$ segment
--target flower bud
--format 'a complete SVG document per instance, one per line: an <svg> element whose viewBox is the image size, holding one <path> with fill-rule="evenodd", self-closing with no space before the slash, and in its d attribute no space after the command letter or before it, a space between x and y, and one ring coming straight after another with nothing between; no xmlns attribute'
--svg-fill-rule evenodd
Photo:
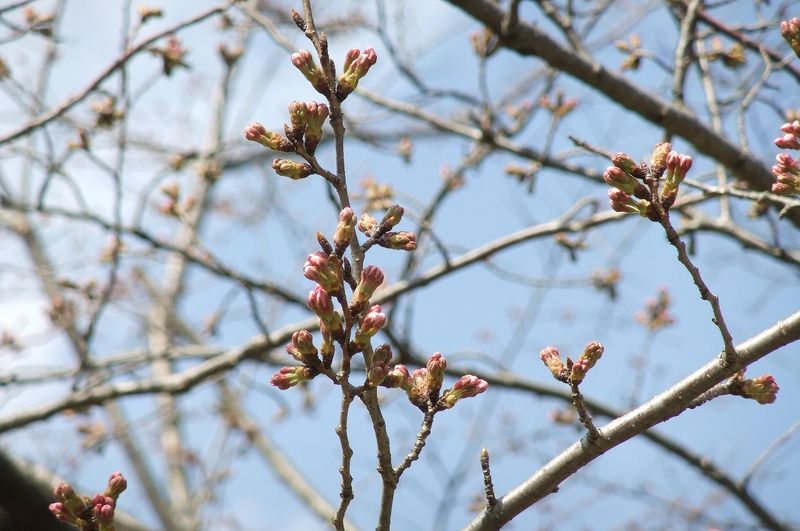
<svg viewBox="0 0 800 531"><path fill-rule="evenodd" d="M377 56L373 48L365 48L363 55L358 49L352 49L348 51L345 58L343 71L338 79L337 96L341 102L355 89L360 79L364 77L369 70L371 66L375 64L377 60Z"/></svg>
<svg viewBox="0 0 800 531"><path fill-rule="evenodd" d="M435 352L429 359L427 363L427 381L426 383L429 393L438 393L441 388L444 378L447 362L445 358L439 352Z"/></svg>
<svg viewBox="0 0 800 531"><path fill-rule="evenodd" d="M301 330L295 332L292 336L292 341L286 347L287 352L296 360L302 363L312 363L317 357L318 352L313 343L313 336L308 330Z"/></svg>
<svg viewBox="0 0 800 531"><path fill-rule="evenodd" d="M406 366L404 365L398 364L387 374L382 383L383 386L389 388L400 388L404 390L407 390L411 388L411 377Z"/></svg>
<svg viewBox="0 0 800 531"><path fill-rule="evenodd" d="M755 400L761 404L767 404L775 402L779 388L773 375L763 375L753 379L745 380L741 382L742 390L742 396Z"/></svg>
<svg viewBox="0 0 800 531"><path fill-rule="evenodd" d="M780 24L781 34L797 56L800 57L800 18L795 17L789 20L783 21Z"/></svg>
<svg viewBox="0 0 800 531"><path fill-rule="evenodd" d="M342 287L341 269L337 263L321 252L317 252L309 255L304 265L303 273L305 277L317 283L324 291L330 295L334 295L340 291Z"/></svg>
<svg viewBox="0 0 800 531"><path fill-rule="evenodd" d="M107 487L104 494L116 500L122 492L126 490L127 486L126 478L119 471L115 471L109 478Z"/></svg>
<svg viewBox="0 0 800 531"><path fill-rule="evenodd" d="M650 170L654 178L660 179L666 168L666 159L671 149L671 144L668 142L663 142L656 145L652 154L650 164Z"/></svg>
<svg viewBox="0 0 800 531"><path fill-rule="evenodd" d="M585 347L583 352L577 361L572 365L570 379L574 383L580 383L584 378L586 373L595 365L602 355L604 349L603 345L597 342L589 342Z"/></svg>
<svg viewBox="0 0 800 531"><path fill-rule="evenodd" d="M368 311L361 321L354 340L357 345L363 347L367 345L369 341L386 323L387 317L381 310L381 305L374 305Z"/></svg>
<svg viewBox="0 0 800 531"><path fill-rule="evenodd" d="M645 197L649 195L646 187L632 176L614 165L606 169L603 175L603 179L607 184L616 188L630 195L637 194L637 196L645 195Z"/></svg>
<svg viewBox="0 0 800 531"><path fill-rule="evenodd" d="M389 208L388 208L380 224L387 229L386 230L390 229L397 225L401 220L404 213L404 209L400 205L395 205Z"/></svg>
<svg viewBox="0 0 800 531"><path fill-rule="evenodd" d="M562 361L561 361L559 352L557 348L552 346L549 346L540 351L540 358L551 372L554 378L558 380L563 381L565 377L565 373L566 369Z"/></svg>
<svg viewBox="0 0 800 531"><path fill-rule="evenodd" d="M384 274L380 268L373 265L369 265L362 270L360 281L353 294L351 304L357 309L366 305L376 289L384 282Z"/></svg>
<svg viewBox="0 0 800 531"><path fill-rule="evenodd" d="M637 164L630 156L623 152L619 152L611 157L612 164L619 169L626 173L630 174L634 174L637 168Z"/></svg>
<svg viewBox="0 0 800 531"><path fill-rule="evenodd" d="M298 142L302 139L307 127L308 111L305 103L296 101L292 101L288 106L291 128L292 138Z"/></svg>
<svg viewBox="0 0 800 531"><path fill-rule="evenodd" d="M298 162L287 159L274 159L272 163L272 167L277 174L283 176L296 180L302 179L314 173L313 167L309 164L304 162Z"/></svg>
<svg viewBox="0 0 800 531"><path fill-rule="evenodd" d="M78 521L75 515L70 512L62 502L56 502L49 505L49 510L59 521L77 526L78 525Z"/></svg>
<svg viewBox="0 0 800 531"><path fill-rule="evenodd" d="M322 128L329 114L329 110L326 104L318 104L314 102L310 102L306 104L307 112L307 127L305 133L305 138L304 145L306 150L309 154L313 155L322 138L323 134Z"/></svg>
<svg viewBox="0 0 800 531"><path fill-rule="evenodd" d="M291 63L301 72L317 91L324 95L329 94L329 89L323 73L316 65L310 52L306 50L302 49L291 55Z"/></svg>
<svg viewBox="0 0 800 531"><path fill-rule="evenodd" d="M378 242L379 245L386 248L398 250L411 251L415 250L417 246L416 240L416 236L413 232L403 231L398 232L387 232Z"/></svg>
<svg viewBox="0 0 800 531"><path fill-rule="evenodd" d="M263 125L254 121L245 129L244 134L246 139L258 143L275 151L290 152L294 152L294 146L291 141L277 133L271 131L267 131Z"/></svg>
<svg viewBox="0 0 800 531"><path fill-rule="evenodd" d="M333 239L335 250L338 255L341 255L347 247L352 239L355 233L356 217L353 211L350 207L346 207L339 213L339 220Z"/></svg>
<svg viewBox="0 0 800 531"><path fill-rule="evenodd" d="M774 142L776 146L782 149L787 149L800 150L800 142L797 135L788 133L780 137L775 139Z"/></svg>
<svg viewBox="0 0 800 531"><path fill-rule="evenodd" d="M378 227L378 223L376 219L367 213L363 213L361 217L358 222L358 229L363 233L369 237L373 235L375 231Z"/></svg>
<svg viewBox="0 0 800 531"><path fill-rule="evenodd" d="M464 375L458 380L452 388L445 391L440 399L438 403L443 409L450 409L460 400L464 398L473 397L485 391L489 387L487 382L473 375Z"/></svg>
<svg viewBox="0 0 800 531"><path fill-rule="evenodd" d="M270 383L282 390L285 390L295 386L303 382L310 381L315 374L311 368L303 366L296 367L284 367L279 370L279 372L272 376Z"/></svg>

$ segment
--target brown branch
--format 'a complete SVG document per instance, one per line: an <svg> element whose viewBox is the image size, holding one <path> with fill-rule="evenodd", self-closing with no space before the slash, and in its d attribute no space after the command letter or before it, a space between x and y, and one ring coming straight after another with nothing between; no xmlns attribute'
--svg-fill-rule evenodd
<svg viewBox="0 0 800 531"><path fill-rule="evenodd" d="M737 359L733 367L725 365L715 358L688 377L634 410L612 421L601 429L603 436L590 445L579 440L517 487L502 497L493 510L484 510L465 529L472 531L494 529L510 521L517 515L554 491L566 479L602 454L659 424L684 412L693 399L734 374L739 369L753 363L782 347L800 339L800 312L797 312L736 347ZM784 529L783 525L773 519L766 525L773 529ZM770 515L759 515L761 519Z"/></svg>

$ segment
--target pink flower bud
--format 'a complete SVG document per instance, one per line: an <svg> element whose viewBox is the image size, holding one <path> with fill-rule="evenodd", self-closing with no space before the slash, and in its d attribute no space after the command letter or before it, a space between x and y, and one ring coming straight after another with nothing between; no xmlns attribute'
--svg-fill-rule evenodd
<svg viewBox="0 0 800 531"><path fill-rule="evenodd" d="M791 134L786 134L783 136L775 139L774 142L776 146L782 149L792 149L796 150L800 149L800 141L798 141L798 136Z"/></svg>
<svg viewBox="0 0 800 531"><path fill-rule="evenodd" d="M338 77L337 95L340 101L344 100L357 86L359 80L365 76L371 67L377 60L377 55L373 48L365 48L363 55L356 49L351 49L345 57L343 73Z"/></svg>
<svg viewBox="0 0 800 531"><path fill-rule="evenodd" d="M342 282L341 269L338 264L331 260L323 253L319 251L309 255L304 265L303 273L305 277L317 283L323 290L329 294L336 294L342 289Z"/></svg>
<svg viewBox="0 0 800 531"><path fill-rule="evenodd" d="M383 386L389 388L400 388L404 390L410 389L411 385L411 377L407 368L405 365L398 364L387 374L382 383Z"/></svg>
<svg viewBox="0 0 800 531"><path fill-rule="evenodd" d="M438 403L445 409L452 408L458 401L464 398L473 397L485 391L489 387L487 382L473 375L464 375L458 380L452 388L445 391Z"/></svg>
<svg viewBox="0 0 800 531"><path fill-rule="evenodd" d="M328 94L329 90L328 85L322 72L316 65L310 52L306 50L302 49L291 55L291 63L301 72L317 91L324 95Z"/></svg>
<svg viewBox="0 0 800 531"><path fill-rule="evenodd" d="M326 104L318 104L314 102L310 102L306 104L307 112L307 126L305 134L305 147L307 152L313 155L324 134L322 128L329 114L329 110Z"/></svg>
<svg viewBox="0 0 800 531"><path fill-rule="evenodd" d="M374 292L384 281L384 275L382 271L379 267L373 265L369 265L362 270L360 281L353 294L352 303L356 308L361 307L367 303L372 296Z"/></svg>
<svg viewBox="0 0 800 531"><path fill-rule="evenodd" d="M110 477L108 481L108 485L104 494L116 500L122 492L126 490L127 486L127 482L125 478L120 471L115 471Z"/></svg>
<svg viewBox="0 0 800 531"><path fill-rule="evenodd" d="M341 254L351 241L355 233L356 217L353 211L350 207L346 207L339 213L339 221L336 230L334 234L333 241L337 254Z"/></svg>
<svg viewBox="0 0 800 531"><path fill-rule="evenodd" d="M78 522L76 516L69 511L63 503L59 502L49 504L49 509L51 512L59 521L75 525L77 526Z"/></svg>
<svg viewBox="0 0 800 531"><path fill-rule="evenodd" d="M603 175L603 179L607 184L620 190L632 196L639 188L643 188L646 194L646 188L631 175L628 173L615 166L611 166L606 169Z"/></svg>
<svg viewBox="0 0 800 531"><path fill-rule="evenodd" d="M313 343L313 336L309 331L305 330L296 331L292 336L292 341L286 347L287 352L296 360L302 363L311 363L316 359L318 351L317 350Z"/></svg>
<svg viewBox="0 0 800 531"><path fill-rule="evenodd" d="M430 393L438 393L443 383L447 362L445 358L439 352L435 352L429 359L427 363L427 380L426 385Z"/></svg>
<svg viewBox="0 0 800 531"><path fill-rule="evenodd" d="M374 305L368 311L361 321L354 340L357 345L364 347L369 341L386 323L387 317L381 310L380 305Z"/></svg>
<svg viewBox="0 0 800 531"><path fill-rule="evenodd" d="M549 346L540 351L540 358L556 379L563 381L565 377L565 373L566 369L562 361L561 361L559 352L557 348L552 346Z"/></svg>
<svg viewBox="0 0 800 531"><path fill-rule="evenodd" d="M311 380L313 378L314 374L313 370L307 367L301 366L297 367L283 367L271 378L270 383L282 390L286 390L303 382Z"/></svg>
<svg viewBox="0 0 800 531"><path fill-rule="evenodd" d="M800 56L800 18L795 17L791 19L780 23L780 28L782 36L790 46L796 55Z"/></svg>

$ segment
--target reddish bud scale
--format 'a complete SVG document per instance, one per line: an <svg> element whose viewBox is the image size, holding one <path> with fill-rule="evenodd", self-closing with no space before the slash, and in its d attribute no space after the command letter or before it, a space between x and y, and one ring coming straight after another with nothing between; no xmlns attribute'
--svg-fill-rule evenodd
<svg viewBox="0 0 800 531"><path fill-rule="evenodd" d="M445 409L451 408L461 399L475 396L486 391L489 383L473 375L464 375L458 380L452 388L445 391L438 403Z"/></svg>
<svg viewBox="0 0 800 531"><path fill-rule="evenodd" d="M384 274L381 269L373 265L369 265L362 270L360 281L353 294L352 301L352 305L357 308L367 304L374 292L384 281Z"/></svg>
<svg viewBox="0 0 800 531"><path fill-rule="evenodd" d="M317 252L309 255L304 265L303 273L305 277L317 283L324 291L330 295L334 295L340 291L342 287L342 281L340 263L330 259L322 252Z"/></svg>

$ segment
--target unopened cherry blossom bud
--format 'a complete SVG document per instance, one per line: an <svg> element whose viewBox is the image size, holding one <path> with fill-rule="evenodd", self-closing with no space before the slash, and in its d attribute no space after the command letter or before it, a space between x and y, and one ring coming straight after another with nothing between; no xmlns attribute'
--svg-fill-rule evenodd
<svg viewBox="0 0 800 531"><path fill-rule="evenodd" d="M331 295L337 294L342 287L342 281L340 265L336 261L332 260L322 252L317 252L309 255L304 265L303 273L305 277L317 283L326 292Z"/></svg>
<svg viewBox="0 0 800 531"><path fill-rule="evenodd" d="M398 232L387 232L378 242L379 245L386 248L398 250L411 251L415 250L417 246L416 240L416 236L413 232L403 231Z"/></svg>
<svg viewBox="0 0 800 531"><path fill-rule="evenodd" d="M318 104L314 102L310 102L306 104L307 110L307 125L305 133L304 145L307 152L313 155L324 134L322 128L329 114L329 110L326 104Z"/></svg>
<svg viewBox="0 0 800 531"><path fill-rule="evenodd" d="M65 523L72 524L77 526L78 522L76 516L70 512L62 502L50 503L49 508L50 512L60 521Z"/></svg>
<svg viewBox="0 0 800 531"><path fill-rule="evenodd" d="M363 55L358 49L351 49L346 55L342 74L338 77L337 96L340 101L344 100L356 87L360 79L364 77L369 70L371 66L375 64L377 60L377 55L372 47L364 49Z"/></svg>
<svg viewBox="0 0 800 531"><path fill-rule="evenodd" d="M383 383L390 370L388 365L392 357L391 347L387 344L383 344L374 349L371 362L368 368L367 375L367 382L370 387L375 387Z"/></svg>
<svg viewBox="0 0 800 531"><path fill-rule="evenodd" d="M307 127L308 111L306 104L304 102L292 101L288 107L291 126L292 138L299 142L302 139Z"/></svg>
<svg viewBox="0 0 800 531"><path fill-rule="evenodd" d="M282 390L285 390L312 379L315 374L311 368L303 366L296 367L284 367L279 370L279 372L272 376L270 383Z"/></svg>
<svg viewBox="0 0 800 531"><path fill-rule="evenodd" d="M294 152L294 147L293 143L281 135L275 132L266 130L262 124L254 122L245 129L244 134L246 139L258 143L275 151L288 152Z"/></svg>
<svg viewBox="0 0 800 531"><path fill-rule="evenodd" d="M341 317L334 309L331 297L328 293L324 291L319 284L309 294L307 301L308 306L320 319L323 324L330 330L336 331L341 328Z"/></svg>
<svg viewBox="0 0 800 531"><path fill-rule="evenodd" d="M406 392L409 401L414 405L424 411L427 409L429 399L431 395L431 390L429 387L430 379L427 368L418 368L411 373L410 380L410 385Z"/></svg>
<svg viewBox="0 0 800 531"><path fill-rule="evenodd" d="M301 72L317 91L324 95L329 94L329 89L323 73L316 65L310 52L306 50L302 49L291 55L291 63Z"/></svg>
<svg viewBox="0 0 800 531"><path fill-rule="evenodd" d="M460 399L472 397L484 392L488 387L488 383L484 380L472 375L464 375L458 380L452 388L445 391L440 399L438 403L445 409L452 408Z"/></svg>
<svg viewBox="0 0 800 531"><path fill-rule="evenodd" d="M378 221L373 217L367 213L363 213L357 224L359 230L363 233L368 236L372 236L378 227Z"/></svg>
<svg viewBox="0 0 800 531"><path fill-rule="evenodd" d="M767 404L775 402L779 387L772 375L767 374L756 378L745 380L741 383L742 387L742 396L755 400L761 404Z"/></svg>
<svg viewBox="0 0 800 531"><path fill-rule="evenodd" d="M400 205L395 205L389 208L388 208L381 222L382 226L386 227L387 230L392 228L398 224L399 224L401 220L404 213L404 209Z"/></svg>
<svg viewBox="0 0 800 531"><path fill-rule="evenodd" d="M629 174L633 174L637 167L637 163L630 156L623 152L618 152L611 157L612 164L616 167Z"/></svg>
<svg viewBox="0 0 800 531"><path fill-rule="evenodd" d="M94 505L92 512L95 520L99 526L98 531L112 531L114 528L114 506L109 504L101 504L99 503Z"/></svg>
<svg viewBox="0 0 800 531"><path fill-rule="evenodd" d="M788 133L780 137L775 139L774 142L776 146L782 149L789 149L800 150L800 140L798 140L798 136L793 134Z"/></svg>
<svg viewBox="0 0 800 531"><path fill-rule="evenodd" d="M585 347L583 352L577 361L572 365L570 379L574 383L580 383L584 378L587 372L595 365L602 355L604 349L603 345L597 342L589 342Z"/></svg>
<svg viewBox="0 0 800 531"><path fill-rule="evenodd" d="M654 178L659 179L666 168L666 159L671 149L671 144L668 142L663 142L656 145L652 154L650 164L650 170Z"/></svg>
<svg viewBox="0 0 800 531"><path fill-rule="evenodd" d="M302 179L314 173L313 167L309 164L304 162L298 162L287 159L274 159L272 163L272 167L277 174L283 176L296 180Z"/></svg>
<svg viewBox="0 0 800 531"><path fill-rule="evenodd" d="M354 339L355 343L362 347L366 346L371 338L386 324L387 317L381 310L381 305L373 305L362 319L360 323Z"/></svg>
<svg viewBox="0 0 800 531"><path fill-rule="evenodd" d="M381 385L388 388L400 388L406 391L411 388L411 377L406 366L401 364L398 364L386 375Z"/></svg>
<svg viewBox="0 0 800 531"><path fill-rule="evenodd" d="M447 365L446 359L439 352L435 352L429 359L427 363L427 380L426 384L430 393L438 393L442 385Z"/></svg>
<svg viewBox="0 0 800 531"><path fill-rule="evenodd" d="M104 494L116 500L122 492L126 490L127 486L127 481L121 472L117 471L112 473L108 481L108 485Z"/></svg>
<svg viewBox="0 0 800 531"><path fill-rule="evenodd" d="M357 309L364 306L372 296L374 292L384 281L384 272L378 267L373 265L369 265L362 270L359 284L354 291L351 304Z"/></svg>
<svg viewBox="0 0 800 531"><path fill-rule="evenodd" d="M608 184L630 195L634 195L647 197L648 193L647 188L630 174L615 166L611 166L606 169L603 175L603 180Z"/></svg>
<svg viewBox="0 0 800 531"><path fill-rule="evenodd" d="M333 239L336 253L341 255L349 244L353 237L355 232L355 227L357 222L356 217L353 211L350 207L346 207L339 213L339 220Z"/></svg>
<svg viewBox="0 0 800 531"><path fill-rule="evenodd" d="M781 34L797 56L800 57L800 18L795 17L789 20L783 21L780 24Z"/></svg>
<svg viewBox="0 0 800 531"><path fill-rule="evenodd" d="M609 203L613 210L622 213L636 213L644 217L650 217L650 202L644 199L637 200L619 189L612 189L608 191Z"/></svg>
<svg viewBox="0 0 800 531"><path fill-rule="evenodd" d="M554 378L563 381L565 377L565 373L566 369L560 357L558 349L552 346L549 346L540 351L540 358L551 372Z"/></svg>
<svg viewBox="0 0 800 531"><path fill-rule="evenodd" d="M295 331L292 337L292 341L286 347L287 352L296 360L303 363L312 363L317 357L318 350L313 343L313 336L309 331L305 330Z"/></svg>

